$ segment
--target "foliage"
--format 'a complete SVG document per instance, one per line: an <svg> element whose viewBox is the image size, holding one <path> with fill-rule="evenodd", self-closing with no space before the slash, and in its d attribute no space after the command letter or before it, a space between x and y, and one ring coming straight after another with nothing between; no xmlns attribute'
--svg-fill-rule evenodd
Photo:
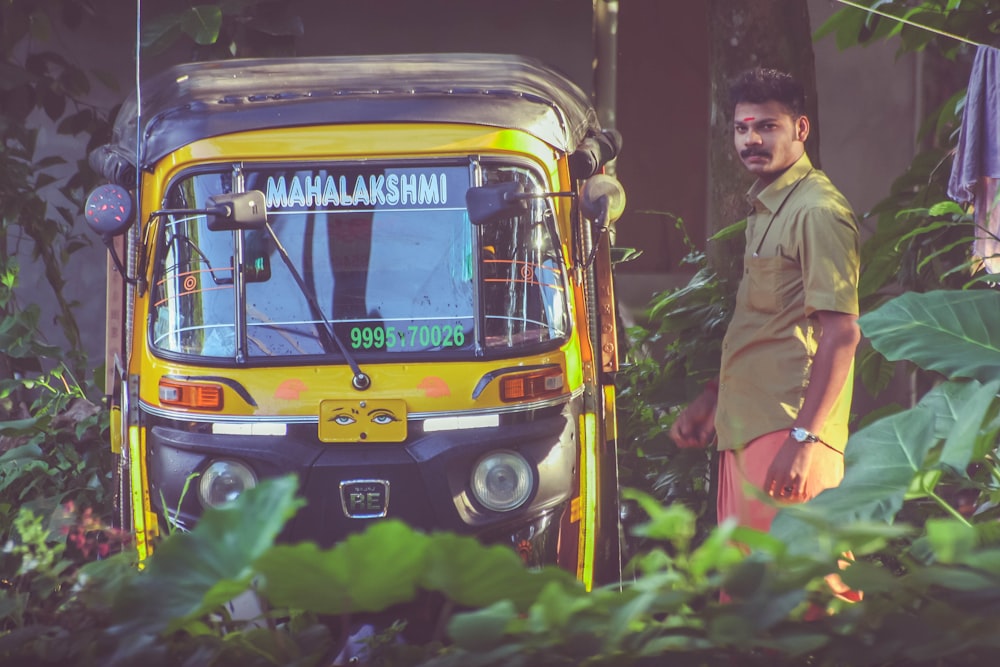
<svg viewBox="0 0 1000 667"><path fill-rule="evenodd" d="M214 60L235 57L289 55L293 50L295 38L304 34L304 25L291 3L269 0L228 0L218 3L208 3L186 6L190 3L173 3L182 6L175 11L167 9L146 18L143 22L141 45L144 52L155 56L179 44L193 43L192 60Z"/></svg>
<svg viewBox="0 0 1000 667"><path fill-rule="evenodd" d="M359 623L373 620L392 629L378 637L374 664L397 665L686 665L889 665L994 664L1000 595L1000 538L995 527L1000 487L996 458L998 372L992 359L1000 357L991 324L999 305L993 292L907 294L866 315L861 322L877 353L892 361L908 360L948 379L913 408L861 429L850 441L845 482L806 505L784 509L769 536L725 525L709 532L705 523L707 458L698 451L686 461L665 438L674 409L712 374L728 313L727 288L703 268L686 287L657 296L648 315L663 326L652 332L632 329L632 366L622 374L624 468L636 485L653 493L627 493L648 519L633 528L633 581L587 593L559 569L528 572L508 548L482 546L470 538L418 532L393 521L382 522L330 549L274 541L297 506L292 478L263 483L228 508L209 511L193 531L167 537L140 571L125 553L85 564L95 527L84 515L66 529L76 552L66 548L63 534L18 505L54 503L73 497L82 505L101 501L91 451L102 424L94 414L67 423L56 420L82 400L82 392L63 366L50 373L11 374L0 395L7 415L22 401L25 416L0 423L0 437L17 438L0 460L0 495L8 540L0 559L0 661L11 664L159 664L330 665ZM886 264L867 284L880 301L895 274L926 281L918 292L941 284L933 268L960 265L966 213L921 193L926 175L915 174L888 209L883 239L887 254L867 261L866 273ZM191 7L171 19L192 40L224 34L227 15L238 25L245 2ZM28 359L54 354L38 346L36 310L9 310L5 301L0 336ZM864 603L849 605L831 596L822 581L847 549L859 559L842 574L849 584L866 592ZM409 634L391 621L425 615L432 617L423 633ZM14 143L21 152L11 165L23 169L31 159L25 145ZM2 265L7 290L16 282L16 263ZM31 192L27 180L12 179L14 194ZM980 7L982 3L949 1L950 10ZM900 212L922 223L902 231ZM736 599L725 606L717 601L721 587ZM3 12L23 11L25 3L6 3ZM945 269L939 274L958 282L966 280ZM936 177L934 158L923 167ZM733 542L753 548L746 557Z"/></svg>
<svg viewBox="0 0 1000 667"><path fill-rule="evenodd" d="M293 477L263 482L231 506L209 511L193 531L166 537L140 572L126 572L123 555L81 568L86 580L69 587L59 548L42 545L40 524L19 518L20 540L4 556L19 561L14 588L40 586L50 600L44 625L26 642L21 617L11 611L0 639L0 656L7 660L75 664L331 664L357 623L377 621L390 630L369 656L375 665L621 665L686 664L690 665L992 665L997 644L994 629L1000 617L1000 534L997 524L1000 478L995 449L1000 428L1000 364L975 361L1000 357L993 331L984 326L1000 308L1000 296L990 291L905 294L862 318L861 325L882 355L934 368L948 379L911 410L878 421L850 438L845 481L806 504L784 507L769 536L725 523L700 540L695 514L679 502L668 506L638 490L627 494L644 509L649 519L633 529L647 545L633 560L634 579L588 593L560 569L525 570L510 548L483 546L471 538L421 533L394 521L383 521L327 550L311 544L274 544L274 539L298 505ZM862 603L849 604L831 595L823 577L838 571L836 559L849 550L857 560L841 573L845 583L866 594ZM73 639L77 652L69 656L52 642L70 612L76 618L105 619L104 628L88 623ZM407 636L391 623L429 609L434 617L427 634ZM976 491L969 509L955 507L953 489ZM240 611L227 601L241 594L253 600ZM721 605L719 591L724 589L734 600ZM17 609L4 590L5 609ZM942 356L941 336L952 341Z"/></svg>
<svg viewBox="0 0 1000 667"><path fill-rule="evenodd" d="M2 28L0 73L0 171L0 275L17 276L17 254L30 252L31 260L40 262L58 309L57 321L69 345L69 364L76 376L85 380L90 368L86 360L74 310L80 305L64 297L65 267L71 256L91 243L73 224L82 208L83 195L95 180L86 162L86 152L105 139L109 131L108 112L89 102L93 76L106 85L114 85L113 77L101 72L88 73L58 46L60 30L77 30L93 7L85 0L50 1L14 0L0 4L0 24ZM0 329L7 331L29 331L36 339L44 340L37 325L37 311L31 306L21 309L10 293L0 307ZM47 125L53 126L57 134L80 138L77 153L64 151L56 155L40 155ZM30 348L15 352L4 346L4 354L15 359L32 359L39 365ZM1 369L8 376L7 363Z"/></svg>
<svg viewBox="0 0 1000 667"><path fill-rule="evenodd" d="M678 448L667 435L679 408L700 391L705 382L717 377L723 335L732 310L732 289L707 267L705 255L696 251L685 233L689 252L684 262L699 268L685 286L655 294L642 318L650 324L629 327L626 361L618 377L618 408L621 415L618 442L621 485L642 490L665 503L682 503L692 509L700 519L700 533L705 534L714 523L714 494L709 492L711 455L707 450L686 450ZM641 515L634 503L626 503L626 522L639 520ZM628 539L633 550L642 540ZM683 224L678 220L678 227L683 233Z"/></svg>
<svg viewBox="0 0 1000 667"><path fill-rule="evenodd" d="M979 270L980 260L970 254L975 226L969 209L947 199L947 187L966 95L967 71L974 49L964 41L850 7L835 13L816 33L817 40L831 35L840 48L870 44L880 40L895 40L900 54L923 51L931 58L950 64L944 69L960 76L935 82L944 91L943 100L924 120L918 138L921 148L903 175L894 181L889 194L866 214L875 225L863 244L860 292L863 313L902 291L923 291L984 286L971 278ZM984 0L870 0L860 2L876 10L973 42L995 44L1000 29L995 3ZM892 366L880 355L865 347L859 357L859 375L871 394L879 394L892 378Z"/></svg>

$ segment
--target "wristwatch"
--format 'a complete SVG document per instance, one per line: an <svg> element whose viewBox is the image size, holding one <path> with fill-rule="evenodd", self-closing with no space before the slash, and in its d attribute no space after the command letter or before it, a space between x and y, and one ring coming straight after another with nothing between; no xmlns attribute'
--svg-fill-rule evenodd
<svg viewBox="0 0 1000 667"><path fill-rule="evenodd" d="M820 438L802 427L794 427L789 432L791 437L796 441L800 443L810 443L819 442Z"/></svg>

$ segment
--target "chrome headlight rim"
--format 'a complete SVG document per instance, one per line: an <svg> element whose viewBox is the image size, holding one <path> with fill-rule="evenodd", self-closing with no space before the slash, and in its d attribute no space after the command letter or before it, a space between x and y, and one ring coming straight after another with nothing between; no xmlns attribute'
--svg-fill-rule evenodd
<svg viewBox="0 0 1000 667"><path fill-rule="evenodd" d="M520 452L508 449L500 449L491 451L479 457L473 466L470 481L471 494L475 501L487 510L500 513L510 512L525 506L534 494L536 483L536 476L533 466ZM509 472L514 473L514 488L510 491L511 497L506 500L498 500L491 496L491 492L488 485L490 473L501 472L503 467L507 467ZM493 481L497 481L495 474Z"/></svg>
<svg viewBox="0 0 1000 667"><path fill-rule="evenodd" d="M204 508L209 509L223 507L234 501L243 493L257 485L258 477L251 467L245 463L235 459L217 458L210 461L201 474L198 484L198 498ZM213 500L214 493L218 489L213 489L213 485L225 475L238 481L240 487L234 496L221 501Z"/></svg>

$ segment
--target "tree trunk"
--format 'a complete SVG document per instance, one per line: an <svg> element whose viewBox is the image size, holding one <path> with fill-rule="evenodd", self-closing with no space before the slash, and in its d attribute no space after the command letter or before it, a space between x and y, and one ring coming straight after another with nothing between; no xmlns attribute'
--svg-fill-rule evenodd
<svg viewBox="0 0 1000 667"><path fill-rule="evenodd" d="M708 236L746 217L748 207L744 195L753 181L739 160L733 145L732 114L728 98L728 82L744 70L759 66L775 68L790 73L802 83L806 92L806 113L812 124L806 149L814 165L819 166L819 125L812 34L806 0L754 0L750 2L734 2L730 0L708 0L711 92L707 218ZM742 268L743 234L728 241L712 241L706 245L709 265L723 278L735 280Z"/></svg>

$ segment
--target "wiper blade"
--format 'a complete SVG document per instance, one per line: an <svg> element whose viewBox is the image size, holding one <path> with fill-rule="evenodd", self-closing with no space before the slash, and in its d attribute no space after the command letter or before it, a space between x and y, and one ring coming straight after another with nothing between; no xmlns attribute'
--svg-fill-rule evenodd
<svg viewBox="0 0 1000 667"><path fill-rule="evenodd" d="M335 343L354 375L352 379L352 386L358 390L367 390L371 385L371 378L361 370L358 364L337 334L332 324L323 311L314 293L307 285L295 266L286 250L279 240L270 223L266 221L265 226L278 251L279 255L293 277L302 294L307 300L311 308L324 325L320 332L325 335L324 348L329 350L328 343L331 341Z"/></svg>

